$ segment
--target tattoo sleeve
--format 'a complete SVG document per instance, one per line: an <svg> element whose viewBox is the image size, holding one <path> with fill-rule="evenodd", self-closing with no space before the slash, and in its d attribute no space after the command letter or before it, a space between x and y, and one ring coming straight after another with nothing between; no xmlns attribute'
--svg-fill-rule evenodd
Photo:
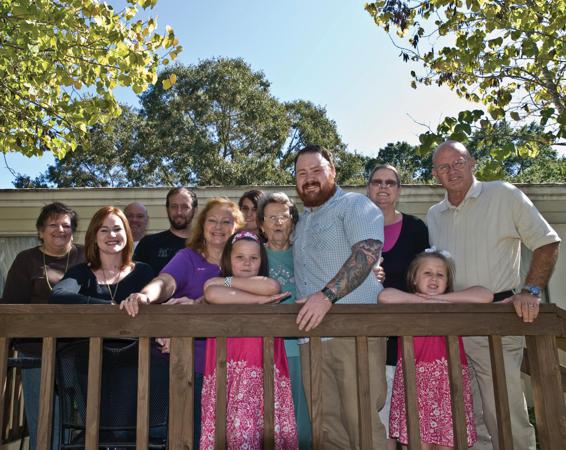
<svg viewBox="0 0 566 450"><path fill-rule="evenodd" d="M370 273L375 263L379 260L383 244L379 240L370 239L358 242L352 246L352 253L334 277L326 286L332 290L340 298L344 297L358 287L367 277Z"/></svg>

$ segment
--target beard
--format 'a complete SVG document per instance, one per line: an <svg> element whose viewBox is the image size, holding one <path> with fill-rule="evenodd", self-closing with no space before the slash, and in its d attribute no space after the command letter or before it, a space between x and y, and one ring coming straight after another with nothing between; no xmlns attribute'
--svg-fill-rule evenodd
<svg viewBox="0 0 566 450"><path fill-rule="evenodd" d="M296 186L296 191L303 202L305 207L316 207L320 206L330 199L334 194L336 190L336 183L326 183L322 185L318 182L309 182L303 184L300 189ZM306 192L305 189L311 186L316 186L320 189L318 191Z"/></svg>
<svg viewBox="0 0 566 450"><path fill-rule="evenodd" d="M168 217L169 221L172 228L176 230L183 230L189 227L194 215L193 211L190 212L192 213L188 216L181 216L171 217L169 214Z"/></svg>

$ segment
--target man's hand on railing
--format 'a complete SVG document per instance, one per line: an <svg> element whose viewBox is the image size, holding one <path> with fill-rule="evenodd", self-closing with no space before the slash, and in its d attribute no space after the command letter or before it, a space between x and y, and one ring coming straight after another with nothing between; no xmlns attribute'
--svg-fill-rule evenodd
<svg viewBox="0 0 566 450"><path fill-rule="evenodd" d="M523 322L528 323L532 323L537 317L539 312L539 308L540 298L534 296L529 293L525 292L521 292L499 302L502 303L512 303L514 307L518 317L523 319Z"/></svg>
<svg viewBox="0 0 566 450"><path fill-rule="evenodd" d="M298 326L299 330L309 331L315 328L320 324L327 313L331 309L332 304L326 296L319 291L304 298L302 298L296 301L297 304L304 304L304 305L299 312L296 322Z"/></svg>

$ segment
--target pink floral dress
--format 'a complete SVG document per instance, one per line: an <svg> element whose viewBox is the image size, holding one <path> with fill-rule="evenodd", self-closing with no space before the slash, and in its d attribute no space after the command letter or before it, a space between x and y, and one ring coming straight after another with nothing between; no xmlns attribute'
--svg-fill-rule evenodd
<svg viewBox="0 0 566 450"><path fill-rule="evenodd" d="M425 337L414 337L414 344L417 391L417 402L419 415L421 440L425 443L454 447L450 388L448 374L448 366L445 337L437 336L427 336ZM405 399L402 364L402 349L400 345L399 350L399 358L394 379L390 413L389 430L390 438L397 439L404 445L408 445ZM467 443L469 447L473 446L477 439L473 415L473 408L469 368L466 359L461 338L459 338L460 360L462 367L467 434Z"/></svg>
<svg viewBox="0 0 566 450"><path fill-rule="evenodd" d="M262 338L228 338L226 351L227 357L227 418L226 431L227 447L234 450L247 449L261 450L263 446L263 350ZM297 432L288 367L282 338L274 338L274 390L275 412L274 424L275 434L275 448L280 450L297 449ZM216 365L216 339L207 339L205 368L202 392L202 423L200 445L201 450L215 449Z"/></svg>

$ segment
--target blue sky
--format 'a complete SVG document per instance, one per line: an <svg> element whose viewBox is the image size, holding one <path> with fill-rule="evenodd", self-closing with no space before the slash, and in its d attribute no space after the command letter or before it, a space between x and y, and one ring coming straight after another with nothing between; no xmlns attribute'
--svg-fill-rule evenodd
<svg viewBox="0 0 566 450"><path fill-rule="evenodd" d="M409 86L411 65L405 63L398 57L399 53L383 30L374 25L372 19L363 9L364 1L326 0L160 0L151 15L158 16L159 31L163 32L166 25L172 25L184 50L177 60L187 65L214 56L241 57L255 69L263 71L270 82L272 93L282 101L305 99L326 107L328 116L336 121L338 130L349 149L368 155L377 155L378 149L390 142L403 141L418 143L417 135L425 130L419 123L434 126L447 115L453 115L468 105L446 89L434 87L419 87L416 91ZM44 171L53 160L50 154L40 158L27 158L10 152L0 163L0 188L11 188L13 177L6 167L6 162L13 170L33 177ZM130 90L120 89L115 92L121 102L137 105L137 97Z"/></svg>

